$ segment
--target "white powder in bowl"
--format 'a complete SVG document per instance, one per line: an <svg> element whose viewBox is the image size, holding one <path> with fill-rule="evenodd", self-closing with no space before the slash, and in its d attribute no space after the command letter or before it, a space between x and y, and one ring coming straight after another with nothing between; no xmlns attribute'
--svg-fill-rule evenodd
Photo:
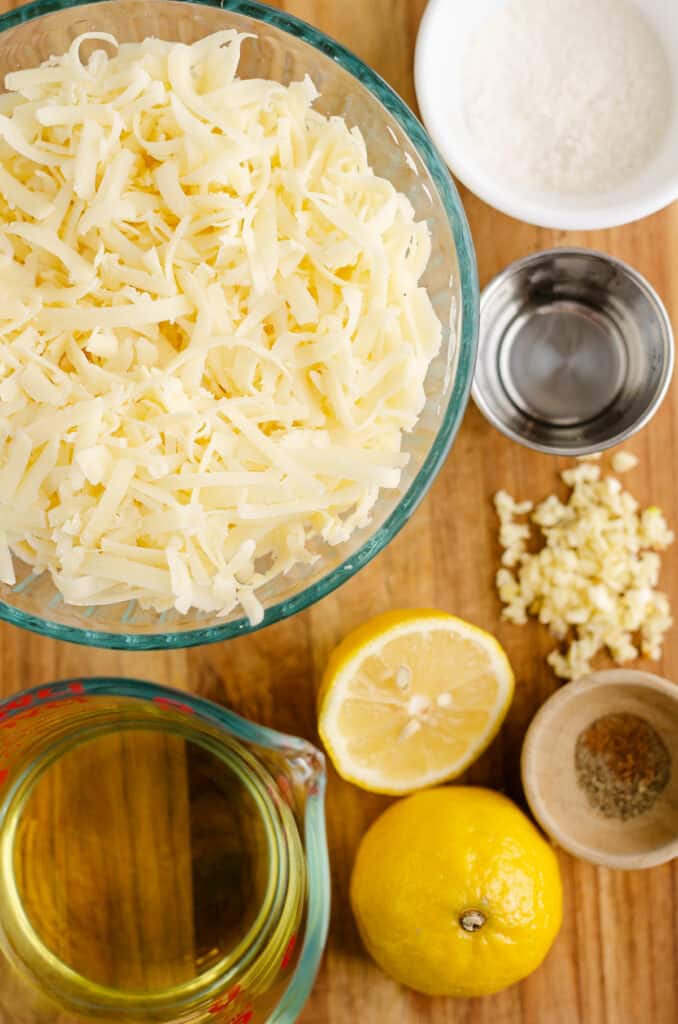
<svg viewBox="0 0 678 1024"><path fill-rule="evenodd" d="M477 146L497 172L525 187L571 194L598 193L619 186L640 172L658 151L666 132L673 106L670 65L660 39L638 8L625 0L510 0L482 23L470 40L463 67L466 124Z"/></svg>

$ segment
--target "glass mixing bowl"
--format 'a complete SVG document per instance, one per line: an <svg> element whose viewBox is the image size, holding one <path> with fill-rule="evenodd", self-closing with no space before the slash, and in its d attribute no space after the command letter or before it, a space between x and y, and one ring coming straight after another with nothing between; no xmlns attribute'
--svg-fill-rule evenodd
<svg viewBox="0 0 678 1024"><path fill-rule="evenodd" d="M395 536L421 501L447 454L462 419L471 387L477 342L479 295L475 257L465 214L451 177L421 125L406 105L378 75L347 50L312 27L280 11L246 0L112 0L84 4L77 0L40 0L0 16L0 82L8 71L35 66L53 54L62 54L77 35L89 31L108 31L123 41L139 41L150 36L189 43L217 30L231 27L256 36L245 44L239 73L244 77L272 78L286 84L310 74L321 95L316 108L360 127L365 138L372 167L410 198L418 218L427 220L432 234L432 256L422 281L444 326L442 349L430 367L425 383L426 403L415 429L405 436L403 449L411 456L398 489L382 491L368 527L356 530L348 541L334 546L318 542L316 563L293 570L257 592L266 612L258 629L301 610L335 589L371 560ZM65 604L46 573L37 575L17 561L15 586L0 586L0 618L45 635L94 646L131 649L173 648L213 642L249 632L255 627L236 610L228 618L200 612L158 614L141 610L135 602L79 608Z"/></svg>

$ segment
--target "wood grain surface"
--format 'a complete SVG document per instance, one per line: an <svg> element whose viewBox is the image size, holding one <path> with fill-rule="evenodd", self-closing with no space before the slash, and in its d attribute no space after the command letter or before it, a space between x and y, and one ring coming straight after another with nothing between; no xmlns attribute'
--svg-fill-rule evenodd
<svg viewBox="0 0 678 1024"><path fill-rule="evenodd" d="M506 647L517 675L516 697L501 735L465 778L468 782L492 785L522 802L518 768L521 742L532 714L557 685L543 658L551 646L547 632L534 624L520 628L502 623L492 581L499 554L491 495L501 486L520 496L541 497L556 487L560 460L527 451L503 438L470 406L461 432L427 499L392 545L347 585L304 613L250 637L187 652L129 654L91 650L36 637L6 625L0 626L2 693L69 676L85 674L136 676L184 688L224 703L256 721L316 739L314 694L329 650L350 629L375 613L401 606L432 605L455 612L494 632ZM330 774L327 810L333 886L331 937L315 989L300 1019L303 1024L416 1024L674 1024L678 1019L678 863L647 871L626 873L595 868L563 854L560 858L566 890L565 919L561 934L545 964L524 983L494 997L470 1001L426 998L404 990L382 975L363 953L348 905L349 872L360 837L389 801L360 791ZM650 279L678 323L678 205L636 224L612 231L576 234L541 230L510 220L462 192L478 253L481 284L515 258L558 243L596 247L629 261ZM353 49L414 105L411 69L414 43L425 0L283 0L278 5L320 27ZM641 457L640 466L624 479L641 502L659 504L678 527L678 381L652 423L627 447ZM678 544L665 555L662 585L678 610ZM670 633L662 665L638 664L678 680L678 632Z"/></svg>

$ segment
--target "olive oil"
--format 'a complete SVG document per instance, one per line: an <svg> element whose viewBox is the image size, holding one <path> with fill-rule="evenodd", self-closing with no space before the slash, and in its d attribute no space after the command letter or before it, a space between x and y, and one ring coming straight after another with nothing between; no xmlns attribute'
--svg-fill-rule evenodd
<svg viewBox="0 0 678 1024"><path fill-rule="evenodd" d="M305 890L304 857L292 812L261 765L239 743L215 739L211 731L170 709L154 708L147 716L131 706L128 712L81 725L44 749L16 784L5 810L0 838L0 919L5 950L20 972L52 1002L78 1016L95 1003L99 1014L161 1020L213 1019L215 995L224 991L262 998L275 983L302 916Z"/></svg>

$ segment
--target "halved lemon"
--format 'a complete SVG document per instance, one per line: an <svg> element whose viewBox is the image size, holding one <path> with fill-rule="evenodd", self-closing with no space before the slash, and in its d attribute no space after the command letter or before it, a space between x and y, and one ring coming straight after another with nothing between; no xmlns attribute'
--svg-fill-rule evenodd
<svg viewBox="0 0 678 1024"><path fill-rule="evenodd" d="M319 698L319 733L339 775L372 792L402 794L458 776L480 755L497 733L509 707L514 691L514 675L502 647L491 635L469 623L438 610L397 610L378 616L349 634L332 654L322 680Z"/></svg>

